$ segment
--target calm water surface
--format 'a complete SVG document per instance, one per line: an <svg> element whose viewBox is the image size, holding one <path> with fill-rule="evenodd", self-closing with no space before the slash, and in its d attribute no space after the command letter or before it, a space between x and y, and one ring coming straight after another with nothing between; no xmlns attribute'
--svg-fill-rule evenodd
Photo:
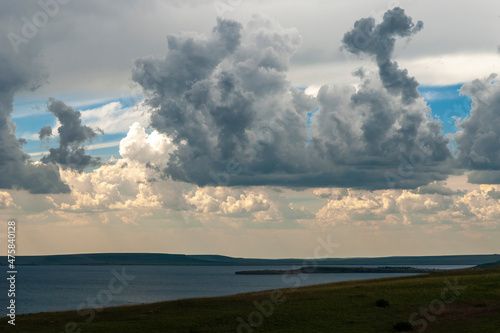
<svg viewBox="0 0 500 333"><path fill-rule="evenodd" d="M136 304L187 298L220 296L248 292L343 281L410 275L414 274L384 273L323 274L291 275L285 277L280 275L235 275L235 271L267 269L287 269L292 267L281 266L131 266L18 266L16 286L16 314L31 313L94 307L93 304L109 306ZM133 277L124 284L116 279L114 273L121 275L124 267L126 276ZM470 267L468 266L416 266L414 267L444 268L449 269ZM7 290L6 279L2 283L2 290Z"/></svg>

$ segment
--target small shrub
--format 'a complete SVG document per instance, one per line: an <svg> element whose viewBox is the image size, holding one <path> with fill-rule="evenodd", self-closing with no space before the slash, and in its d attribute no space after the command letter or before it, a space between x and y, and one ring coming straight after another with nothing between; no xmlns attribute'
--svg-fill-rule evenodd
<svg viewBox="0 0 500 333"><path fill-rule="evenodd" d="M413 328L412 324L411 324L408 322L399 322L393 326L394 330L398 332L404 332L411 331Z"/></svg>
<svg viewBox="0 0 500 333"><path fill-rule="evenodd" d="M383 299L378 299L375 304L376 304L377 307L385 307L389 306L389 302L387 300Z"/></svg>

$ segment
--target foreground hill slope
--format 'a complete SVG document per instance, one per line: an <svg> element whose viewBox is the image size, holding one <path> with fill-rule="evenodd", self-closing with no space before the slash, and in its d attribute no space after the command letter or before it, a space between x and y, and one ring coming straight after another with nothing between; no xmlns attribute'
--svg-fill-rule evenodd
<svg viewBox="0 0 500 333"><path fill-rule="evenodd" d="M401 332L410 321L414 324L411 332L444 333L455 332L500 332L500 267L493 268L450 271L416 276L345 282L304 287L300 287L301 281L308 276L288 276L291 288L273 292L268 291L213 298L173 301L142 305L117 307L84 312L80 315L74 311L20 315L16 317L16 332L124 332L192 332L338 332L397 332L397 323ZM0 323L0 332L14 331L3 317Z"/></svg>

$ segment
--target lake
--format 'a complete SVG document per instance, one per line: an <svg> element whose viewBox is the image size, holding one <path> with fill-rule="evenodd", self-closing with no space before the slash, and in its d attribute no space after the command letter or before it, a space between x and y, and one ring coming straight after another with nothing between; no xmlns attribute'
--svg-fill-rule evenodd
<svg viewBox="0 0 500 333"><path fill-rule="evenodd" d="M288 269L293 267L287 266L142 266L129 265L125 266L17 266L16 297L16 314L69 310L106 306L127 305L190 298L219 296L256 291L303 286L334 282L411 275L415 274L385 273L310 274L284 276L278 275L235 275L235 271L269 269ZM411 266L414 267L437 268L450 269L471 267L469 266L430 266ZM2 295L8 290L6 279L1 280Z"/></svg>

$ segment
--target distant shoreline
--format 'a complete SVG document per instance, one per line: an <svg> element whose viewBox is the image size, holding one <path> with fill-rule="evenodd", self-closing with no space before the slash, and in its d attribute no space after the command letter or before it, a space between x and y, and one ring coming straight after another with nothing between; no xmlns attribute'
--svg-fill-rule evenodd
<svg viewBox="0 0 500 333"><path fill-rule="evenodd" d="M234 272L235 274L242 275L265 275L300 274L317 274L340 273L432 273L446 271L442 269L432 269L408 267L342 267L320 266L302 267L298 269L286 270L265 270L243 271Z"/></svg>

